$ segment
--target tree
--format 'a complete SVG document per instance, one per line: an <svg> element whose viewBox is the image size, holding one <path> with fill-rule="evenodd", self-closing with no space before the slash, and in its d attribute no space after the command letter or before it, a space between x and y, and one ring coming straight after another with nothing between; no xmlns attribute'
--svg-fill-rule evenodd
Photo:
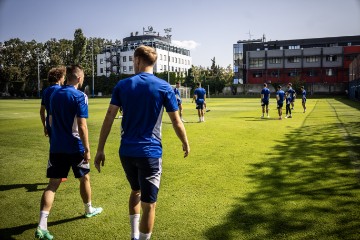
<svg viewBox="0 0 360 240"><path fill-rule="evenodd" d="M76 29L74 34L73 49L73 58L74 64L83 64L84 60L86 56L86 50L87 42L86 38L83 34L82 30L80 29Z"/></svg>

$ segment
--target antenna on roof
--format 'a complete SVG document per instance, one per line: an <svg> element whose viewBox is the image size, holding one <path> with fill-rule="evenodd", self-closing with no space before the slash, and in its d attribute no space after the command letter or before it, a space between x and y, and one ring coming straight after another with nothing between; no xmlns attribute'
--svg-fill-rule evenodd
<svg viewBox="0 0 360 240"><path fill-rule="evenodd" d="M248 33L247 33L249 36L249 40L251 40L251 39L253 35L253 34L250 33L250 29Z"/></svg>

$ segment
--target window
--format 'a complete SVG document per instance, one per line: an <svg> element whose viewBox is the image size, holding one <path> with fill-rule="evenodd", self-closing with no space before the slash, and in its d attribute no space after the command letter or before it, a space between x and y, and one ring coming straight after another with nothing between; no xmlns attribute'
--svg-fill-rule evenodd
<svg viewBox="0 0 360 240"><path fill-rule="evenodd" d="M281 58L269 58L269 63L272 64L280 64L281 62Z"/></svg>
<svg viewBox="0 0 360 240"><path fill-rule="evenodd" d="M103 73L104 71L104 69L102 68L100 68L100 73Z"/></svg>
<svg viewBox="0 0 360 240"><path fill-rule="evenodd" d="M279 71L272 71L271 73L271 77L279 77Z"/></svg>
<svg viewBox="0 0 360 240"><path fill-rule="evenodd" d="M288 57L288 62L291 63L299 63L300 62L300 58L298 57Z"/></svg>
<svg viewBox="0 0 360 240"><path fill-rule="evenodd" d="M162 65L160 63L159 68L161 71L162 69Z"/></svg>
<svg viewBox="0 0 360 240"><path fill-rule="evenodd" d="M336 73L335 69L326 69L326 76L335 76L336 74Z"/></svg>
<svg viewBox="0 0 360 240"><path fill-rule="evenodd" d="M129 56L129 61L133 61L133 56Z"/></svg>
<svg viewBox="0 0 360 240"><path fill-rule="evenodd" d="M253 58L251 59L250 60L250 67L262 67L263 65L263 59L261 58Z"/></svg>
<svg viewBox="0 0 360 240"><path fill-rule="evenodd" d="M174 62L174 57L172 57L172 62Z"/></svg>
<svg viewBox="0 0 360 240"><path fill-rule="evenodd" d="M168 66L164 65L164 71L167 71L167 67Z"/></svg>
<svg viewBox="0 0 360 240"><path fill-rule="evenodd" d="M127 72L127 70L126 66L123 66L123 72Z"/></svg>
<svg viewBox="0 0 360 240"><path fill-rule="evenodd" d="M313 62L319 62L319 57L317 56L307 56L306 58L306 62L310 63Z"/></svg>
<svg viewBox="0 0 360 240"><path fill-rule="evenodd" d="M326 57L326 61L329 62L336 62L337 60L337 56L335 55L327 55Z"/></svg>
<svg viewBox="0 0 360 240"><path fill-rule="evenodd" d="M294 46L289 46L288 49L300 49L300 45L296 45Z"/></svg>
<svg viewBox="0 0 360 240"><path fill-rule="evenodd" d="M307 76L312 77L318 76L317 75L317 71L312 69L313 70L309 70L307 73Z"/></svg>
<svg viewBox="0 0 360 240"><path fill-rule="evenodd" d="M160 54L160 60L162 60L162 54Z"/></svg>
<svg viewBox="0 0 360 240"><path fill-rule="evenodd" d="M166 57L168 56L164 55L164 61L166 61Z"/></svg>
<svg viewBox="0 0 360 240"><path fill-rule="evenodd" d="M126 62L126 56L123 56L123 62Z"/></svg>
<svg viewBox="0 0 360 240"><path fill-rule="evenodd" d="M103 64L104 61L102 57L100 60L100 64Z"/></svg>
<svg viewBox="0 0 360 240"><path fill-rule="evenodd" d="M260 71L257 71L253 72L253 77L256 78L261 78L262 76L262 72Z"/></svg>
<svg viewBox="0 0 360 240"><path fill-rule="evenodd" d="M291 77L299 76L300 72L299 72L296 70L291 70L288 72L288 76Z"/></svg>
<svg viewBox="0 0 360 240"><path fill-rule="evenodd" d="M170 71L174 72L174 66L172 66L172 70Z"/></svg>

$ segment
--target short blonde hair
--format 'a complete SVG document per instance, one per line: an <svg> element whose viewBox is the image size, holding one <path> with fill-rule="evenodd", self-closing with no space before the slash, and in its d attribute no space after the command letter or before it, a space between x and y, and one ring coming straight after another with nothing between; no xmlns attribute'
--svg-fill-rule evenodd
<svg viewBox="0 0 360 240"><path fill-rule="evenodd" d="M157 54L155 49L151 47L143 45L142 45L137 48L136 49L134 53L134 57L138 57L140 58L146 63L151 66L152 66L156 63L157 59Z"/></svg>

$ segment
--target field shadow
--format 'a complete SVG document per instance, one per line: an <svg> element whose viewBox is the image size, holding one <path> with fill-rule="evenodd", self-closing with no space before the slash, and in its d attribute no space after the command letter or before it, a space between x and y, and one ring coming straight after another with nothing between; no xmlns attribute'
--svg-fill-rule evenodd
<svg viewBox="0 0 360 240"><path fill-rule="evenodd" d="M32 223L34 224L28 224L15 227L8 228L4 228L0 229L0 239L12 240L17 239L16 236L21 234L26 231L29 230L33 229L34 231L34 233L38 225L37 223ZM84 219L84 216L81 215L76 217L70 218L48 223L48 226L52 226L69 222L74 221L81 219Z"/></svg>
<svg viewBox="0 0 360 240"><path fill-rule="evenodd" d="M326 125L306 126L287 133L285 140L279 141L264 162L251 164L251 168L246 177L255 186L253 191L242 197L237 198L236 202L222 224L209 228L204 234L207 240L221 240L240 239L233 237L241 235L243 239L255 240L262 239L360 239L360 203L359 194L360 186L359 169L355 169L356 163L359 159L359 154L352 158L349 157L349 152L360 149L360 138L355 136L339 136L339 124L333 124ZM360 130L360 122L353 122L341 125L346 129L350 128ZM342 144L346 140L351 147Z"/></svg>
<svg viewBox="0 0 360 240"><path fill-rule="evenodd" d="M35 183L31 184L18 184L4 185L0 185L0 191L5 191L15 189L21 188L25 188L27 191L28 192L42 191L44 190L48 183ZM40 188L38 187L42 185L45 186L44 188Z"/></svg>

